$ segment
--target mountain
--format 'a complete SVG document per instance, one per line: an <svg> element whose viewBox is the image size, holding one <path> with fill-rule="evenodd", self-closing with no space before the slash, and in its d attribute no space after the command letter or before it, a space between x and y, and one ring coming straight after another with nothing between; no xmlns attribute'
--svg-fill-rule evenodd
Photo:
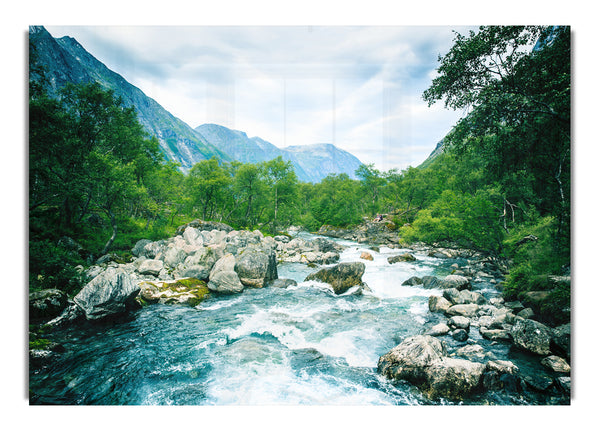
<svg viewBox="0 0 600 431"><path fill-rule="evenodd" d="M188 125L171 114L154 100L146 95L138 88L128 82L120 75L112 71L88 52L73 38L67 36L57 39L53 38L45 28L40 26L31 26L29 33L29 39L36 52L36 56L32 58L33 62L43 66L50 84L49 93L55 95L68 82L77 84L97 82L104 88L114 91L115 95L121 97L125 106L133 106L137 112L138 120L149 134L157 137L160 143L161 150L167 159L180 163L185 172L195 163L214 156L226 161L232 160L226 153L206 142Z"/></svg>
<svg viewBox="0 0 600 431"><path fill-rule="evenodd" d="M444 152L445 148L444 144L444 140L442 139L437 143L435 148L434 149L430 154L418 167L420 168L424 168L429 166L433 161L437 157Z"/></svg>
<svg viewBox="0 0 600 431"><path fill-rule="evenodd" d="M270 160L280 156L286 161L291 162L300 181L309 182L319 182L329 174L347 173L351 178L356 178L355 171L362 163L353 155L330 144L320 144L296 146L289 146L281 149L259 137L249 138L245 132L231 129L215 124L203 124L195 129L204 139L228 154L234 159L246 163L255 163Z"/></svg>
<svg viewBox="0 0 600 431"><path fill-rule="evenodd" d="M138 88L128 82L125 78L111 70L87 51L72 37L53 38L43 26L31 26L29 30L30 45L35 49L35 55L30 58L32 65L42 65L49 83L48 93L55 96L66 83L79 84L97 82L104 88L113 91L115 95L121 97L125 106L133 106L138 116L138 120L149 134L157 137L165 158L179 163L183 171L187 172L195 163L215 156L222 161L231 161L236 160L246 163L254 163L270 160L280 156L285 160L291 162L300 181L311 182L318 182L329 174L347 173L351 178L356 178L354 173L361 163L356 157L330 144L320 144L296 147L280 148L258 137L249 138L245 132L233 130L214 124L205 124L193 129L183 121L175 117L154 100L146 95ZM33 72L30 80L39 78Z"/></svg>

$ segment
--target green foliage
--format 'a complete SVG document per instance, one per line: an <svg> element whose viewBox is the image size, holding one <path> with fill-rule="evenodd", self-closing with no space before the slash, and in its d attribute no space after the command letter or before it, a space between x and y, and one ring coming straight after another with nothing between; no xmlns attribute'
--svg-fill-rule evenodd
<svg viewBox="0 0 600 431"><path fill-rule="evenodd" d="M83 276L76 267L87 263L86 262L76 251L70 250L49 240L43 240L39 241L30 241L29 246L29 283L30 291L34 291L53 288L61 290L70 295L77 293L83 285Z"/></svg>

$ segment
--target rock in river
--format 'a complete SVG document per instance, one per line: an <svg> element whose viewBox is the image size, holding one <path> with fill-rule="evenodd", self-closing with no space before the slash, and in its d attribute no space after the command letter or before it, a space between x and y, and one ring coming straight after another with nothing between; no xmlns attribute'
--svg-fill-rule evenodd
<svg viewBox="0 0 600 431"><path fill-rule="evenodd" d="M95 320L126 311L127 307L134 305L134 300L141 288L133 281L130 275L121 268L117 268L109 267L88 283L73 299L74 303L78 305L85 313L85 317L89 320Z"/></svg>
<svg viewBox="0 0 600 431"><path fill-rule="evenodd" d="M336 294L341 294L345 292L351 287L363 284L362 277L365 271L365 264L361 262L346 262L330 267L322 268L322 269L306 277L305 281L315 280L330 284Z"/></svg>

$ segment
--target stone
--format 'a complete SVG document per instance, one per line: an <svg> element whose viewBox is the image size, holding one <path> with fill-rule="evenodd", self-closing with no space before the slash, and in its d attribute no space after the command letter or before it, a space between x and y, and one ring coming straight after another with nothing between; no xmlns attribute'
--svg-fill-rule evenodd
<svg viewBox="0 0 600 431"><path fill-rule="evenodd" d="M443 323L438 323L440 324L435 325L428 330L424 335L439 336L448 334L450 332L450 328L447 324Z"/></svg>
<svg viewBox="0 0 600 431"><path fill-rule="evenodd" d="M191 226L185 228L182 234L182 236L186 243L192 246L203 246L204 242L199 230Z"/></svg>
<svg viewBox="0 0 600 431"><path fill-rule="evenodd" d="M187 257L182 264L179 265L174 273L175 277L180 278L195 278L206 281L209 277L210 272L213 266L219 258L218 254L218 250L212 247L202 247L193 254Z"/></svg>
<svg viewBox="0 0 600 431"><path fill-rule="evenodd" d="M570 359L571 355L571 327L570 323L569 323L553 328L552 332L551 345L551 349L557 353Z"/></svg>
<svg viewBox="0 0 600 431"><path fill-rule="evenodd" d="M149 259L142 261L137 270L140 274L144 275L148 275L157 276L163 268L163 261L156 259Z"/></svg>
<svg viewBox="0 0 600 431"><path fill-rule="evenodd" d="M418 335L407 338L379 359L377 368L379 373L393 380L406 380L412 383L418 384L423 382L427 376L427 369L434 364L442 360L446 353L445 345L437 339L428 335Z"/></svg>
<svg viewBox="0 0 600 431"><path fill-rule="evenodd" d="M73 299L74 303L80 307L85 313L85 317L89 320L94 320L101 319L116 314L125 312L129 307L134 306L134 299L140 291L140 287L134 283L132 277L121 269L110 267L90 281Z"/></svg>
<svg viewBox="0 0 600 431"><path fill-rule="evenodd" d="M57 289L46 289L29 293L29 314L30 318L53 318L58 316L65 308L67 304L67 294Z"/></svg>
<svg viewBox="0 0 600 431"><path fill-rule="evenodd" d="M246 286L257 288L262 288L269 282L278 278L277 269L277 261L275 252L270 249L265 249L256 247L247 247L235 257L235 270L241 282Z"/></svg>
<svg viewBox="0 0 600 431"><path fill-rule="evenodd" d="M550 356L546 357L541 360L541 364L555 372L566 373L570 373L571 368L565 359L562 358L555 355Z"/></svg>
<svg viewBox="0 0 600 431"><path fill-rule="evenodd" d="M392 256L388 257L388 263L392 264L400 262L407 262L416 261L416 259L412 254L408 253L404 253L404 254Z"/></svg>
<svg viewBox="0 0 600 431"><path fill-rule="evenodd" d="M413 276L403 282L402 285L406 285L411 286L419 285L423 284L423 280L420 278L416 276Z"/></svg>
<svg viewBox="0 0 600 431"><path fill-rule="evenodd" d="M334 266L324 268L306 277L305 281L315 280L330 284L336 294L341 294L345 292L351 287L363 284L362 277L365 270L365 264L361 262L345 262Z"/></svg>
<svg viewBox="0 0 600 431"><path fill-rule="evenodd" d="M167 248L164 258L164 263L170 267L174 268L185 260L187 256L187 254L183 249L173 246Z"/></svg>
<svg viewBox="0 0 600 431"><path fill-rule="evenodd" d="M440 286L440 281L437 277L433 276L423 276L422 279L422 283L424 288L430 289L435 288L439 288Z"/></svg>
<svg viewBox="0 0 600 431"><path fill-rule="evenodd" d="M452 316L456 316L475 317L480 307L476 304L456 304L458 305L453 305L446 310L446 314Z"/></svg>
<svg viewBox="0 0 600 431"><path fill-rule="evenodd" d="M366 260L373 261L373 257L370 253L366 252L362 252L360 256L360 258Z"/></svg>
<svg viewBox="0 0 600 431"><path fill-rule="evenodd" d="M462 342L463 342L467 341L468 337L468 332L464 329L453 329L451 333L452 338L457 341Z"/></svg>
<svg viewBox="0 0 600 431"><path fill-rule="evenodd" d="M467 318L463 316L452 316L448 321L448 326L453 329L457 329L456 328L468 330L470 327L470 320Z"/></svg>
<svg viewBox="0 0 600 431"><path fill-rule="evenodd" d="M427 394L432 398L448 398L454 400L460 400L467 396L476 390L480 384L481 378L485 369L485 365L477 362L472 362L465 359L446 357L439 361L433 364L426 369L427 383Z"/></svg>
<svg viewBox="0 0 600 431"><path fill-rule="evenodd" d="M133 256L139 257L141 256L145 256L145 246L148 244L152 243L152 241L147 239L140 239L140 240L136 242L135 246L132 248L131 252Z"/></svg>
<svg viewBox="0 0 600 431"><path fill-rule="evenodd" d="M445 313L452 305L448 300L443 297L437 296L430 296L428 302L428 307L430 312L440 312Z"/></svg>
<svg viewBox="0 0 600 431"><path fill-rule="evenodd" d="M524 319L529 319L533 317L534 315L534 313L532 309L530 308L524 308L524 309L520 311L515 315L517 316Z"/></svg>
<svg viewBox="0 0 600 431"><path fill-rule="evenodd" d="M231 294L240 293L243 291L244 287L240 280L237 273L233 271L220 271L213 275L209 281L207 285L208 289L215 292L226 294Z"/></svg>
<svg viewBox="0 0 600 431"><path fill-rule="evenodd" d="M469 280L465 277L460 275L450 274L443 278L440 283L440 287L443 289L455 288L459 290L471 289L471 284Z"/></svg>
<svg viewBox="0 0 600 431"><path fill-rule="evenodd" d="M290 286L297 286L297 282L295 280L289 279L276 279L278 280L273 280L269 285L270 287L279 288L286 288Z"/></svg>
<svg viewBox="0 0 600 431"><path fill-rule="evenodd" d="M550 345L552 334L551 330L548 327L541 323L531 319L525 319L521 320L518 320L512 328L509 334L512 336L514 345L518 347L536 354L545 356L550 354Z"/></svg>
<svg viewBox="0 0 600 431"><path fill-rule="evenodd" d="M209 291L205 282L197 279L193 279L189 278L166 282L149 282L145 281L140 284L140 291L139 296L145 303L157 303L171 305L181 305L196 306L208 295Z"/></svg>
<svg viewBox="0 0 600 431"><path fill-rule="evenodd" d="M483 327L479 327L479 331L483 338L494 341L497 340L509 341L512 339L509 331L502 329L490 329Z"/></svg>
<svg viewBox="0 0 600 431"><path fill-rule="evenodd" d="M492 354L486 352L482 346L478 344L468 344L461 347L454 352L451 356L460 356L465 358L469 360L475 360L473 359L482 360L486 358Z"/></svg>
<svg viewBox="0 0 600 431"><path fill-rule="evenodd" d="M491 360L486 363L484 373L482 379L482 384L485 389L490 390L499 390L506 389L512 391L517 391L519 387L518 368L511 361L495 360Z"/></svg>

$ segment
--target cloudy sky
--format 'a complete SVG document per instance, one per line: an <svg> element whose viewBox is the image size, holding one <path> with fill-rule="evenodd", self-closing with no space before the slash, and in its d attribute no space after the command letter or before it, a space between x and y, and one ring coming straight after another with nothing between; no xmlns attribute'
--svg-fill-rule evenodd
<svg viewBox="0 0 600 431"><path fill-rule="evenodd" d="M470 28L443 26L205 26L45 26L54 37L72 36L97 58L192 127L205 123L215 123L246 132L250 137L258 136L280 147L318 143L331 143L352 153L364 163L373 163L382 170L415 166L422 162L463 113L444 110L441 102L429 108L421 97L435 73L438 55L446 53L452 44L453 29L465 34Z"/></svg>

